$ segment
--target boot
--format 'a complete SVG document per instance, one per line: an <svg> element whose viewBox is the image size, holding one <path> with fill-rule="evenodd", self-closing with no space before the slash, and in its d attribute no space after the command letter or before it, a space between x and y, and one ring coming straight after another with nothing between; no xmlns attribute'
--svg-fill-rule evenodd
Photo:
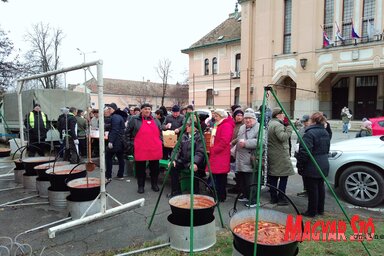
<svg viewBox="0 0 384 256"><path fill-rule="evenodd" d="M158 176L152 177L151 175L151 187L153 191L158 192L159 190L159 188L157 184L158 180Z"/></svg>
<svg viewBox="0 0 384 256"><path fill-rule="evenodd" d="M137 175L138 191L137 191L139 194L143 194L144 193L145 177L142 177L142 175Z"/></svg>

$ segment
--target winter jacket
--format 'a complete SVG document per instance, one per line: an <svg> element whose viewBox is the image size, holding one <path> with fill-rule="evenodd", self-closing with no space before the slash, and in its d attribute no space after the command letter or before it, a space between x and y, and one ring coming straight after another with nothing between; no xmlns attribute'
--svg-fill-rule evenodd
<svg viewBox="0 0 384 256"><path fill-rule="evenodd" d="M46 114L40 111L38 112L33 110L29 113L26 116L25 121L24 119L24 124L27 130L29 136L29 140L32 141L38 141L40 138L40 142L44 142L46 138L46 136L48 129L48 118ZM33 128L30 120L30 113L33 113ZM45 126L42 115L45 115L45 121L46 119Z"/></svg>
<svg viewBox="0 0 384 256"><path fill-rule="evenodd" d="M325 176L328 176L329 170L329 166L328 155L330 147L330 139L328 133L322 124L316 124L310 126L306 128L305 133L303 139L306 145L318 164L322 171ZM300 145L299 152L297 155L297 167L300 175L307 177L316 178L322 178L315 166L312 162L310 158L303 145Z"/></svg>
<svg viewBox="0 0 384 256"><path fill-rule="evenodd" d="M77 135L79 139L85 139L86 135L86 119L80 116L75 116L75 117L77 121Z"/></svg>
<svg viewBox="0 0 384 256"><path fill-rule="evenodd" d="M66 123L66 125L64 125L64 133L68 135L70 139L76 140L77 138L78 140L77 133L77 121L73 113L69 113L67 116ZM67 128L68 130L65 129Z"/></svg>
<svg viewBox="0 0 384 256"><path fill-rule="evenodd" d="M135 137L141 127L142 123L142 116L141 114L139 115L133 115L128 123L128 124L127 128L125 132L125 139L127 144L130 144L130 148L131 146L133 149L134 139ZM158 119L154 118L151 116L148 117L144 119L149 120L154 120L156 124L159 129L160 137L161 141L163 141L162 133L161 129L161 125ZM139 143L145 143L145 141L143 141Z"/></svg>
<svg viewBox="0 0 384 256"><path fill-rule="evenodd" d="M292 128L289 126L284 126L282 122L278 118L274 118L269 122L268 131L268 150L267 148L268 156L268 175L275 176L289 176L295 174L293 168L290 157L289 150L289 143L288 141L292 133Z"/></svg>
<svg viewBox="0 0 384 256"><path fill-rule="evenodd" d="M214 138L214 143L210 150L210 158L209 160L211 168L213 174L225 174L229 172L230 168L230 144L234 128L234 123L232 118L225 118L217 125L217 129Z"/></svg>
<svg viewBox="0 0 384 256"><path fill-rule="evenodd" d="M253 127L247 129L245 124L240 127L237 139L238 142L241 138L245 140L245 147L243 148L239 147L237 143L236 150L236 171L239 172L253 172L253 169L251 163L251 154L254 154L257 147L258 134L259 128L259 124L255 123Z"/></svg>
<svg viewBox="0 0 384 256"><path fill-rule="evenodd" d="M184 166L184 168L189 168L191 160L191 137L188 133L184 133L181 139L180 147L175 159L176 162ZM196 164L200 170L201 169L202 169L205 162L204 148L203 145L202 141L198 132L195 132L194 137L194 164Z"/></svg>
<svg viewBox="0 0 384 256"><path fill-rule="evenodd" d="M185 118L184 115L180 115L177 117L176 118L172 115L167 115L162 125L162 129L165 130L170 130L181 129ZM166 128L166 125L169 123L171 123L171 127L170 129Z"/></svg>
<svg viewBox="0 0 384 256"><path fill-rule="evenodd" d="M110 130L108 134L108 143L112 143L113 147L112 149L106 149L113 152L122 152L124 149L123 137L125 130L125 121L127 117L127 114L119 109L118 109L114 111L115 112L111 115L110 122Z"/></svg>

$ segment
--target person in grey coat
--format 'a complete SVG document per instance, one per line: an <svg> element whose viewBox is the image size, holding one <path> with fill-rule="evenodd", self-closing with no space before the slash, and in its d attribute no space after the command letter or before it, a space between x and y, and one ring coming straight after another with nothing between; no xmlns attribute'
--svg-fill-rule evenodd
<svg viewBox="0 0 384 256"><path fill-rule="evenodd" d="M259 125L256 119L256 115L252 109L247 109L244 114L244 120L245 124L240 127L237 138L236 151L236 171L238 172L238 176L239 188L242 194L239 199L239 201L248 201L246 204L247 207L256 207L256 190L254 186L251 191L249 186L257 181L257 177L255 174L255 180L252 180L253 172L253 167L251 161L251 155L254 154L257 147L257 141L258 137ZM249 195L249 200L247 198Z"/></svg>
<svg viewBox="0 0 384 256"><path fill-rule="evenodd" d="M292 133L292 127L283 125L283 121L285 116L280 108L274 108L272 112L272 119L269 123L268 132L268 184L278 188L285 193L288 177L295 174L290 158L289 149L289 145L288 140ZM278 193L275 189L271 188L270 191L271 199L270 203L274 204L278 203L278 205L286 205L289 203L282 194Z"/></svg>

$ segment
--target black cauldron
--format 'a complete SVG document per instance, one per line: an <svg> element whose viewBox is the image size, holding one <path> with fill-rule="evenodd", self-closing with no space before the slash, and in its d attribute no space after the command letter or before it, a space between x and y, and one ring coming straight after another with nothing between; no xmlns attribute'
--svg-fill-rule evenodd
<svg viewBox="0 0 384 256"><path fill-rule="evenodd" d="M24 158L22 161L24 165L24 169L26 170L26 174L29 176L37 175L37 171L33 168L36 166L46 163L55 161L55 158L53 157L27 157L29 158Z"/></svg>
<svg viewBox="0 0 384 256"><path fill-rule="evenodd" d="M68 182L67 181L67 186L70 192L71 198L74 201L80 202L84 201L88 201L96 199L100 192L100 178L90 177L83 177L85 178L80 178L74 179Z"/></svg>
<svg viewBox="0 0 384 256"><path fill-rule="evenodd" d="M56 162L50 162L38 165L34 167L35 171L36 171L38 176L41 180L48 181L49 181L50 177L46 172L47 170L53 168L55 171L57 167L70 164L70 162L66 161L58 161Z"/></svg>
<svg viewBox="0 0 384 256"><path fill-rule="evenodd" d="M209 196L196 194L195 193L193 203L194 201L194 207L193 211L194 219L194 226L204 225L211 222L214 211L216 204L214 198ZM176 223L177 225L186 226L190 225L190 198L191 194L185 194L181 195L175 196L168 200L171 208L172 214L175 218L180 220L180 223Z"/></svg>
<svg viewBox="0 0 384 256"><path fill-rule="evenodd" d="M234 204L233 213L230 220L230 229L232 233L234 238L233 242L234 248L244 256L252 256L254 249L254 242L251 242L243 238L234 232L234 228L238 225L247 222L251 221L255 221L256 209L249 209L237 212L236 207L237 201L240 195L239 194L236 199ZM281 243L273 245L257 243L257 256L274 256L279 255L290 256L294 256L298 254L298 241L285 241ZM284 213L275 210L269 209L259 208L259 221L263 221L280 224L285 226L288 215ZM284 192L268 184L266 185L271 189L275 189L287 199L291 204L295 210L297 214L300 214L297 208L287 195L286 197ZM302 232L303 230L303 223L301 223ZM257 186L257 184L253 184L250 186Z"/></svg>
<svg viewBox="0 0 384 256"><path fill-rule="evenodd" d="M24 170L24 162L23 164L22 159L15 159L13 160L15 164L15 169L13 170Z"/></svg>
<svg viewBox="0 0 384 256"><path fill-rule="evenodd" d="M9 148L0 148L0 157L6 157L10 156L11 149Z"/></svg>
<svg viewBox="0 0 384 256"><path fill-rule="evenodd" d="M85 165L71 164L68 165L56 166L45 171L48 176L49 176L49 180L51 184L51 190L54 191L68 191L67 182L74 179L81 178L86 176L86 170Z"/></svg>

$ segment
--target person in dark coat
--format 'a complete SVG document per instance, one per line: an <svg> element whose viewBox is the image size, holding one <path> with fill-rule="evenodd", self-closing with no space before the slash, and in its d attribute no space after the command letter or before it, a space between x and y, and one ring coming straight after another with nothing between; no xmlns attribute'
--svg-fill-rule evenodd
<svg viewBox="0 0 384 256"><path fill-rule="evenodd" d="M40 156L44 156L45 146L45 141L48 129L48 117L43 111L42 113L40 104L36 103L34 107L33 111L26 115L24 122L24 124L27 130L29 138L28 151L28 157L34 157L37 152Z"/></svg>
<svg viewBox="0 0 384 256"><path fill-rule="evenodd" d="M308 204L307 211L302 215L309 217L315 217L317 214L322 215L324 211L325 194L324 181L322 177L310 158L304 147L301 144L297 156L297 166L299 174L303 176L307 187L308 199ZM305 144L315 159L325 177L328 177L329 167L328 154L330 147L330 137L324 126L326 119L321 112L317 112L311 115L311 125L306 128L303 138Z"/></svg>
<svg viewBox="0 0 384 256"><path fill-rule="evenodd" d="M77 121L75 117L77 110L75 107L71 107L68 114L66 118L66 122L65 126L64 131L62 131L65 150L64 148L64 161L68 161L72 164L79 163L79 153L78 149L79 141L77 135Z"/></svg>
<svg viewBox="0 0 384 256"><path fill-rule="evenodd" d="M186 132L182 136L179 150L176 155L175 160L172 164L171 173L171 192L170 196L173 196L181 194L181 188L179 180L179 175L182 170L190 170L191 162L191 139L192 129L190 120L186 125ZM204 149L203 144L197 130L197 122L194 125L194 171L196 176L200 177L205 168L205 160ZM195 193L198 193L198 182L195 182Z"/></svg>
<svg viewBox="0 0 384 256"><path fill-rule="evenodd" d="M126 130L126 138L128 143L133 144L134 151L133 153L135 161L137 182L138 184L138 193L144 193L146 174L147 160L150 171L151 181L151 189L156 192L160 190L157 184L159 173L159 161L162 157L162 138L161 125L159 121L151 115L152 106L145 102L141 107L141 111L140 115L134 116L131 119Z"/></svg>
<svg viewBox="0 0 384 256"><path fill-rule="evenodd" d="M107 182L110 182L112 177L112 173L113 157L116 155L119 165L117 176L116 178L122 180L123 178L125 162L124 159L124 148L123 137L125 129L125 121L128 115L123 111L120 110L115 103L109 103L111 104L106 104L105 115L110 116L111 123L110 130L108 134L108 141L105 158L106 160L106 176Z"/></svg>
<svg viewBox="0 0 384 256"><path fill-rule="evenodd" d="M162 125L162 130L166 131L167 130L172 130L178 135L180 134L183 123L185 118L184 115L180 115L180 108L177 104L172 107L172 115L170 115L166 116L164 121ZM172 151L172 148L165 148L164 159L169 159Z"/></svg>
<svg viewBox="0 0 384 256"><path fill-rule="evenodd" d="M57 122L57 129L59 133L60 141L59 157L63 157L63 152L65 144L63 140L64 136L66 130L67 116L69 112L69 108L68 107L64 107L60 109L60 112L63 113L59 115Z"/></svg>

